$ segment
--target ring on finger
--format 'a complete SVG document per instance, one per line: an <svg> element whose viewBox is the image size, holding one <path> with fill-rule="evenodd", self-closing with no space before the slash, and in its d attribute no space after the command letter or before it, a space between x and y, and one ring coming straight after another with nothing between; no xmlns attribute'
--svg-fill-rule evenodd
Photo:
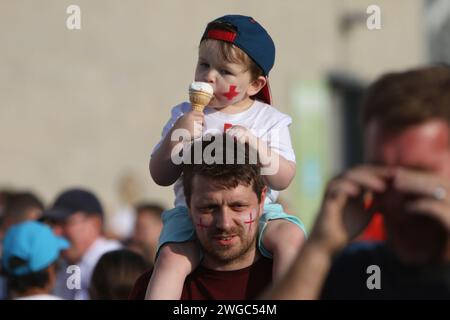
<svg viewBox="0 0 450 320"><path fill-rule="evenodd" d="M433 193L433 197L437 200L445 200L445 199L447 196L447 191L444 187L440 186L439 186L437 187L436 187Z"/></svg>

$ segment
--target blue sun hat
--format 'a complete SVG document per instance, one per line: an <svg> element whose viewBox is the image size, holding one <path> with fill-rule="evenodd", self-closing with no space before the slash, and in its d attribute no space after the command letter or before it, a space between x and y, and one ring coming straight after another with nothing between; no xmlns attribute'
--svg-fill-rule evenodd
<svg viewBox="0 0 450 320"><path fill-rule="evenodd" d="M52 230L48 225L35 221L29 221L11 226L6 233L3 242L3 247L2 264L5 271L9 274L20 276L40 271L46 268L58 259L61 251L71 246L67 240L54 234ZM17 263L18 260L22 263Z"/></svg>

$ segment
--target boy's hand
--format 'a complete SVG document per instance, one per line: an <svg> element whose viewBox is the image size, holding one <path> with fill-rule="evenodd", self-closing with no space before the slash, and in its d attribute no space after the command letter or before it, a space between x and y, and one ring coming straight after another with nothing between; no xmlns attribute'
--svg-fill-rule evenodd
<svg viewBox="0 0 450 320"><path fill-rule="evenodd" d="M235 137L236 141L243 143L248 143L251 149L255 150L258 154L259 160L263 166L263 167L267 167L271 165L272 160L271 156L273 155L265 142L261 140L256 136L248 129L242 126L236 125L227 130L226 134L232 137Z"/></svg>
<svg viewBox="0 0 450 320"><path fill-rule="evenodd" d="M191 138L191 140L199 138L202 136L203 126L204 120L204 116L203 112L192 110L185 114L176 121L174 125L174 129L184 129L189 131Z"/></svg>
<svg viewBox="0 0 450 320"><path fill-rule="evenodd" d="M226 131L226 134L230 136L231 137L235 137L236 141L243 144L248 143L250 147L256 150L258 150L258 138L248 129L242 126L236 125L230 128L230 129Z"/></svg>

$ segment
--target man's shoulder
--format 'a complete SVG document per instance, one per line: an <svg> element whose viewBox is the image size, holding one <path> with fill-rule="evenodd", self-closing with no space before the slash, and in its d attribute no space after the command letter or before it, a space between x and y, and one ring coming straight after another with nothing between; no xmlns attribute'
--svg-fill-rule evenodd
<svg viewBox="0 0 450 320"><path fill-rule="evenodd" d="M359 242L350 245L334 258L332 266L328 274L322 293L322 298L327 299L347 299L362 298L367 292L367 279L371 274L373 266L377 266L383 270L386 263L388 255L388 251L384 242L376 242L372 243L366 242Z"/></svg>
<svg viewBox="0 0 450 320"><path fill-rule="evenodd" d="M88 249L85 253L82 258L82 264L96 264L99 258L104 254L110 251L117 250L121 249L123 246L119 241L102 237L98 237L95 241Z"/></svg>
<svg viewBox="0 0 450 320"><path fill-rule="evenodd" d="M130 294L128 298L130 300L144 300L148 284L150 280L153 270L153 268L146 271L138 277Z"/></svg>
<svg viewBox="0 0 450 320"><path fill-rule="evenodd" d="M387 253L386 243L382 242L356 242L346 247L334 260L333 267L344 267L348 269L353 267L357 267L363 263L381 263L384 259Z"/></svg>

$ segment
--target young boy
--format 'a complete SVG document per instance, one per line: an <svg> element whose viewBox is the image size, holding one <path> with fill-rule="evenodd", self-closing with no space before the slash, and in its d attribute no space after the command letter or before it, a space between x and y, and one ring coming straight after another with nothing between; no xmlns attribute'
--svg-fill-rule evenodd
<svg viewBox="0 0 450 320"><path fill-rule="evenodd" d="M263 164L267 166L276 163L278 168L275 173L264 176L268 190L258 238L258 248L264 256L273 257L273 277L276 281L289 267L304 240L304 226L298 218L285 214L282 207L275 203L278 195L278 191L287 188L295 174L295 156L291 145L288 127L292 122L291 118L272 107L268 81L268 75L274 63L275 55L275 45L265 29L251 17L236 15L227 15L209 23L201 39L198 62L195 73L195 81L210 83L215 94L204 112L193 110L189 103L183 103L173 108L171 118L164 128L161 140L153 150L150 162L150 173L157 184L167 186L175 183L175 208L163 213L164 227L160 237L160 245L156 262L146 295L146 299L179 299L185 278L200 263L200 253L194 242L195 236L194 227L188 215L180 176L183 168L171 160L172 152L179 142L171 138L173 132L178 129L188 130L194 140L209 132L224 132L242 142L247 142L256 148Z"/></svg>

